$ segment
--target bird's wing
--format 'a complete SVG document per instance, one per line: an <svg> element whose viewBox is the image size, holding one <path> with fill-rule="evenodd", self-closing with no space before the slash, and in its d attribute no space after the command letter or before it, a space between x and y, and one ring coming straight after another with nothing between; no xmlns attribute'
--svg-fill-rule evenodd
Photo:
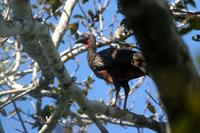
<svg viewBox="0 0 200 133"><path fill-rule="evenodd" d="M112 53L116 50L113 48L109 48L104 50L103 50L97 53L90 62L90 65L93 69L98 70L103 70L108 69L113 66L114 61L112 57Z"/></svg>
<svg viewBox="0 0 200 133"><path fill-rule="evenodd" d="M134 67L139 69L143 72L146 73L146 65L143 57L141 52L134 51L127 49L118 49L112 53L112 61L113 59L112 66L115 67L121 68L123 69L130 68ZM131 66L133 67L130 67Z"/></svg>
<svg viewBox="0 0 200 133"><path fill-rule="evenodd" d="M134 51L133 51L126 49L119 49L115 50L112 54L112 57L114 65L122 65L122 66L126 64L130 64L132 59L132 56Z"/></svg>
<svg viewBox="0 0 200 133"><path fill-rule="evenodd" d="M104 70L115 69L120 71L122 69L126 69L126 67L129 67L130 69L130 66L138 67L140 69L145 73L146 66L145 66L142 54L140 52L128 50L129 49L122 49L110 48L102 51L98 52L90 62L90 66L91 66L93 70L98 70L96 71Z"/></svg>
<svg viewBox="0 0 200 133"><path fill-rule="evenodd" d="M125 49L109 48L104 50L103 50L97 53L93 59L91 63L91 67L92 65L93 69L100 70L110 69L118 67L123 67L123 65L130 64L131 64L132 54L130 50Z"/></svg>

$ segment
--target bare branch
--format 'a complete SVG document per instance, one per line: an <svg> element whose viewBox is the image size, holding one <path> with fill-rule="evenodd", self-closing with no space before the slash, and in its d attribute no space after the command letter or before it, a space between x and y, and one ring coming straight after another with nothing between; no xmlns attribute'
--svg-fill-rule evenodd
<svg viewBox="0 0 200 133"><path fill-rule="evenodd" d="M0 131L1 133L5 133L1 122L0 120Z"/></svg>
<svg viewBox="0 0 200 133"><path fill-rule="evenodd" d="M64 7L64 10L61 16L58 26L56 28L52 37L54 44L57 48L58 48L62 39L64 35L66 30L67 30L68 24L69 23L72 12L73 9L78 0L67 0Z"/></svg>
<svg viewBox="0 0 200 133"><path fill-rule="evenodd" d="M90 106L91 106L95 109L92 111L95 111L97 116L97 118L101 118L101 115L103 115L109 118L114 118L125 121L129 122L135 125L135 126L142 127L147 127L151 129L160 133L165 132L165 123L163 122L158 122L151 118L146 118L145 116L136 114L128 111L127 110L123 110L119 108L111 107L113 106L108 106L104 104L97 101L89 101Z"/></svg>
<svg viewBox="0 0 200 133"><path fill-rule="evenodd" d="M19 120L22 126L25 133L29 133L28 132L26 128L20 113L16 104L14 100L13 104L18 117L19 117Z"/></svg>
<svg viewBox="0 0 200 133"><path fill-rule="evenodd" d="M5 102L0 104L0 109L13 102L14 101L15 101L20 98L34 90L35 90L39 89L48 85L48 82L44 80L42 80L38 81L38 82L34 84L34 86L31 85L25 89L27 90L19 94L12 98L11 98Z"/></svg>

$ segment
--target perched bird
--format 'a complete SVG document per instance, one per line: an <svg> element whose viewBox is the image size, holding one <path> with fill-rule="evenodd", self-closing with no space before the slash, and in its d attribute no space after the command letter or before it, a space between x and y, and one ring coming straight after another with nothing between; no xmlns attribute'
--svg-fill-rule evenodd
<svg viewBox="0 0 200 133"><path fill-rule="evenodd" d="M80 37L76 42L77 43L84 43L88 51L87 56L88 63L90 67L97 77L106 81L110 83L114 84L115 89L116 91L116 95L114 105L116 105L117 98L121 87L125 88L124 89L125 94L124 109L126 109L127 98L129 93L130 89L128 82L129 80L143 76L146 74L146 68L141 52L129 50L131 49L124 47L117 49L119 48L113 48L111 47L107 49L103 50L99 52L96 51L96 40L95 36L91 33L83 33Z"/></svg>

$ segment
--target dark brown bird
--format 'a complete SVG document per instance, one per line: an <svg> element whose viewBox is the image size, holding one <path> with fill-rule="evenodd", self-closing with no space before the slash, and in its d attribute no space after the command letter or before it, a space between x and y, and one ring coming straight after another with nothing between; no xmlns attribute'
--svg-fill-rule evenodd
<svg viewBox="0 0 200 133"><path fill-rule="evenodd" d="M83 33L80 37L76 43L84 43L86 46L88 50L87 57L89 66L98 78L102 79L110 83L113 83L116 91L116 96L114 104L115 106L120 89L120 87L123 87L124 89L125 94L124 109L126 109L127 98L129 93L130 89L128 82L129 80L143 76L146 74L146 67L141 53L136 51L131 51L130 49L123 47L119 49L117 48L111 48L113 47L100 51L101 52L96 52L96 41L95 36L91 33Z"/></svg>

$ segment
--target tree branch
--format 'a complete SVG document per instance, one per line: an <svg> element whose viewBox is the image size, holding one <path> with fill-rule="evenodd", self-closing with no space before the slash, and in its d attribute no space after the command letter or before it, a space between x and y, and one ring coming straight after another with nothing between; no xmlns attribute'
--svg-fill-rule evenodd
<svg viewBox="0 0 200 133"><path fill-rule="evenodd" d="M20 41L22 42L24 49L29 55L29 56L37 62L39 66L42 71L43 76L47 79L45 80L51 80L55 77L54 76L53 72L50 66L48 65L49 63L41 48L41 47L38 42L38 40L39 39L35 38L37 33L38 34L41 27L40 26L40 22L36 21L33 21L32 16L32 14L29 1L23 0L13 0L12 3L14 16L21 21L22 24L24 21L28 21L28 25L27 25L22 28L27 27L29 27L29 30L26 32L22 34L20 34Z"/></svg>
<svg viewBox="0 0 200 133"><path fill-rule="evenodd" d="M64 10L61 16L59 23L56 28L52 37L54 44L57 48L58 48L62 39L64 35L66 30L67 30L70 19L72 12L72 11L78 0L67 0L64 7Z"/></svg>
<svg viewBox="0 0 200 133"><path fill-rule="evenodd" d="M168 9L164 1L160 0L151 0L147 1L143 0L135 0L131 1L125 0L119 0L119 7L122 13L126 16L135 32L138 40L140 44L148 66L150 72L151 72L160 92L161 98L166 108L167 113L169 118L169 122L171 126L173 132L180 132L184 133L191 132L198 132L200 127L198 120L200 117L200 104L194 104L200 102L200 91L199 78L190 58L189 53L186 47L178 34L174 25ZM182 125L188 125L183 127Z"/></svg>
<svg viewBox="0 0 200 133"><path fill-rule="evenodd" d="M159 122L156 121L151 118L146 118L145 116L136 114L119 108L115 108L96 101L91 101L87 104L91 104L89 105L92 106L97 115L101 115L102 114L108 117L115 118L133 123L137 126L140 127L146 127L158 132L161 133L165 131L165 123Z"/></svg>
<svg viewBox="0 0 200 133"><path fill-rule="evenodd" d="M72 99L76 101L80 107L96 124L102 132L104 129L103 124L97 119L95 115L98 114L103 113L111 117L116 117L122 119L127 119L128 121L137 122L138 125L145 126L157 131L162 131L162 127L159 122L144 117L139 115L139 116L128 113L122 110L116 112L116 109L94 101L89 101L84 95L81 90L74 82L65 68L63 63L50 35L48 29L46 25L40 22L35 21L33 22L31 18L30 8L25 6L30 6L28 1L23 0L13 0L14 4L19 7L14 8L15 15L20 18L25 19L33 24L30 29L34 31L30 31L29 34L21 34L21 40L23 44L25 49L30 56L38 62L38 64L42 70L42 72L47 72L45 77L51 77L55 74L60 83L63 87L62 92L63 96L54 113L50 117L40 132L51 131L55 124L61 116L64 111L68 109ZM20 1L24 7L20 7ZM6 105L5 104L0 106L0 108ZM39 30L41 32L35 32ZM136 121L140 119L142 121ZM45 125L51 125L48 127ZM23 14L21 12L24 10ZM19 9L22 11L18 11ZM26 93L28 92L23 92Z"/></svg>
<svg viewBox="0 0 200 133"><path fill-rule="evenodd" d="M2 37L6 37L19 35L24 33L28 33L26 32L30 31L31 24L29 22L25 21L21 21L18 19L11 20L5 21L2 15L0 13L0 26L1 24L0 31L0 36Z"/></svg>
<svg viewBox="0 0 200 133"><path fill-rule="evenodd" d="M35 90L39 91L37 90L44 87L46 87L48 84L49 83L45 80L40 80L33 85L34 86L31 85L25 89L27 90L25 91L24 91L21 93L12 98L11 98L5 102L1 104L0 105L0 109L5 107L7 105L13 102L14 101L15 101L20 98L29 93Z"/></svg>
<svg viewBox="0 0 200 133"><path fill-rule="evenodd" d="M0 131L1 133L5 133L1 122L0 120Z"/></svg>
<svg viewBox="0 0 200 133"><path fill-rule="evenodd" d="M25 133L29 133L28 132L22 118L17 106L14 100L13 104L18 117L19 117L19 120L22 126Z"/></svg>

